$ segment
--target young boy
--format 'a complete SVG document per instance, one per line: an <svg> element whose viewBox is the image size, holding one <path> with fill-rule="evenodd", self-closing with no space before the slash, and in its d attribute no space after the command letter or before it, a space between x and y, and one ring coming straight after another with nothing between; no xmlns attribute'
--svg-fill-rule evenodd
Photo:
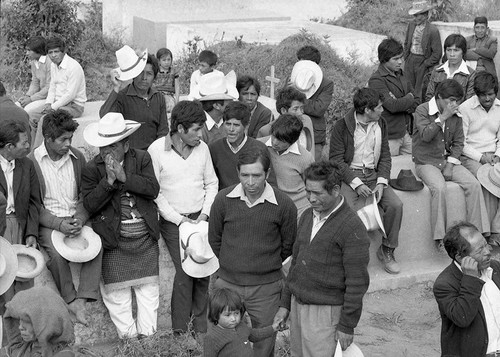
<svg viewBox="0 0 500 357"><path fill-rule="evenodd" d="M202 75L213 72L221 72L215 69L218 59L217 55L213 52L208 50L203 50L205 51L201 51L198 57L198 70L194 71L191 76L190 82L190 86L189 99L192 100L199 95L199 82Z"/></svg>

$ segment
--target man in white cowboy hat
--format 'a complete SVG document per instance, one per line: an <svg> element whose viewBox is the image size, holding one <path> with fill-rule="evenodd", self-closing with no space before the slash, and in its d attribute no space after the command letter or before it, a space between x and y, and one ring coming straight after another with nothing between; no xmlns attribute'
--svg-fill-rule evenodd
<svg viewBox="0 0 500 357"><path fill-rule="evenodd" d="M179 239L179 226L185 222L194 222L207 221L214 198L218 191L218 180L215 173L207 144L201 140L203 127L206 117L201 104L195 101L180 101L172 110L171 120L172 126L170 134L153 142L148 150L151 156L156 177L160 185L160 192L155 201L160 215L160 232L165 241L176 271L173 284L171 303L172 329L177 333L188 331L188 325L192 320L194 332L203 333L207 331L207 300L209 277L196 279L190 276L182 269Z"/></svg>
<svg viewBox="0 0 500 357"><path fill-rule="evenodd" d="M375 192L381 213L386 234L382 238L382 243L377 252L377 256L388 273L397 275L400 271L400 267L394 256L394 252L398 245L403 211L403 204L388 184L390 176L391 164L391 158L388 141L388 131L387 124L381 116L383 111L381 95L375 90L370 88L362 88L357 90L353 97L354 108L349 111L343 119L336 122L332 131L330 143L330 160L338 164L344 175L341 192L350 206L356 211L364 207Z"/></svg>
<svg viewBox="0 0 500 357"><path fill-rule="evenodd" d="M90 216L93 230L101 237L103 247L101 295L120 338L135 337L141 335L152 335L157 329L157 311L159 304L159 228L156 207L154 200L158 196L159 189L150 156L146 151L130 148L129 137L139 129L140 123L124 119L122 114L109 112L99 122L88 125L84 132L84 138L89 144L99 148L99 154L87 164L82 173L82 183L83 203ZM137 302L137 322L132 315L132 289L134 289Z"/></svg>
<svg viewBox="0 0 500 357"><path fill-rule="evenodd" d="M126 120L134 120L141 124L140 128L129 139L129 144L131 148L146 150L152 142L168 133L168 125L166 105L163 95L152 87L159 70L158 60L146 50L139 55L129 46L125 45L115 53L119 67L112 70L110 76L114 88L100 109L99 113L102 118L107 112L117 112L122 114Z"/></svg>
<svg viewBox="0 0 500 357"><path fill-rule="evenodd" d="M267 148L255 147L242 151L238 158L237 167L240 183L219 191L212 206L209 221L209 243L219 260L220 268L213 287L220 288L230 288L240 294L252 322L252 327L257 328L272 325L274 315L278 310L283 281L282 264L291 254L296 235L297 217L297 210L292 200L284 193L274 188L266 182L271 162ZM269 357L274 356L275 335L253 344L255 357Z"/></svg>
<svg viewBox="0 0 500 357"><path fill-rule="evenodd" d="M293 248L292 263L286 280L279 311L275 314L275 322L284 323L290 311L290 342L292 356L312 357L317 356L333 356L338 340L343 350L347 349L353 340L354 330L358 323L362 312L362 301L369 285L369 277L367 268L369 260L369 241L365 226L340 193L342 181L342 172L339 166L326 161L312 163L304 172L304 178L308 199L312 207L306 210L299 221L296 241Z"/></svg>
<svg viewBox="0 0 500 357"><path fill-rule="evenodd" d="M203 75L200 79L198 93L195 93L195 98L201 102L206 116L206 121L202 127L202 140L208 145L217 140L226 136L224 129L222 116L225 108L228 103L236 99L238 95L236 88L236 75L234 71L230 71L225 77L222 72L214 71Z"/></svg>
<svg viewBox="0 0 500 357"><path fill-rule="evenodd" d="M80 234L89 217L87 210L83 206L83 197L81 193L81 181L82 171L86 163L84 155L78 150L71 146L73 136L78 127L78 123L72 119L71 115L63 110L57 110L46 115L42 125L42 133L44 137L43 143L28 156L33 162L39 179L43 204L40 215L39 242L49 256L47 266L62 297L76 317L78 322L88 324L85 315L85 302L90 301L96 301L99 296L99 288L102 260L102 251L93 259L82 264L79 281L78 292L75 288L68 261L55 249L52 240L52 233L55 229L67 236L75 238Z"/></svg>
<svg viewBox="0 0 500 357"><path fill-rule="evenodd" d="M430 10L435 7L431 0L414 0L411 8L408 13L414 16L414 21L408 24L404 45L405 74L407 75L411 85L420 98L424 99L429 75L434 67L440 62L442 54L441 38L437 27L429 22Z"/></svg>

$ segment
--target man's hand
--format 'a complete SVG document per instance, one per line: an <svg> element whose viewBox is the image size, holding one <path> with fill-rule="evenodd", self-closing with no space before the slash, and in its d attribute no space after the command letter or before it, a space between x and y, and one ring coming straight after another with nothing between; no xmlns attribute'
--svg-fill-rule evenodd
<svg viewBox="0 0 500 357"><path fill-rule="evenodd" d="M453 168L454 164L447 162L445 165L445 166L442 171L443 176L445 180L446 181L450 181L452 180Z"/></svg>
<svg viewBox="0 0 500 357"><path fill-rule="evenodd" d="M113 169L114 165L114 161L113 157L109 154L107 155L106 156L104 162L105 162L105 166L107 178L107 181L109 185L113 185L116 179L115 171Z"/></svg>
<svg viewBox="0 0 500 357"><path fill-rule="evenodd" d="M30 235L26 237L26 247L30 248L36 248L37 244L36 236Z"/></svg>
<svg viewBox="0 0 500 357"><path fill-rule="evenodd" d="M50 113L53 109L52 110L51 104L45 104L42 110L42 114L46 114Z"/></svg>
<svg viewBox="0 0 500 357"><path fill-rule="evenodd" d="M198 222L187 217L183 216L183 217L180 223L179 224L179 225L186 222L190 223L195 224Z"/></svg>
<svg viewBox="0 0 500 357"><path fill-rule="evenodd" d="M25 96L21 97L18 101L21 105L23 108L32 101L30 97L31 96Z"/></svg>
<svg viewBox="0 0 500 357"><path fill-rule="evenodd" d="M199 215L195 222L196 223L198 223L202 221L208 221L208 215L207 215L203 213Z"/></svg>
<svg viewBox="0 0 500 357"><path fill-rule="evenodd" d="M285 329L286 329L286 322L289 315L289 310L283 307L280 307L276 313L274 317L272 327L273 325L273 330L276 327L275 331L279 330L281 331Z"/></svg>
<svg viewBox="0 0 500 357"><path fill-rule="evenodd" d="M377 203L380 202L381 199L383 195L385 186L382 184L377 184L373 191L371 192L376 194L376 197Z"/></svg>
<svg viewBox="0 0 500 357"><path fill-rule="evenodd" d="M461 266L463 274L475 277L479 277L478 262L473 258L469 256L467 256L462 259Z"/></svg>
<svg viewBox="0 0 500 357"><path fill-rule="evenodd" d="M368 186L364 184L363 184L359 186L355 189L355 190L359 197L360 196L366 198L370 196L372 193L372 192Z"/></svg>
<svg viewBox="0 0 500 357"><path fill-rule="evenodd" d="M493 165L499 162L500 162L500 157L495 155L493 155L492 162Z"/></svg>
<svg viewBox="0 0 500 357"><path fill-rule="evenodd" d="M74 237L81 233L82 226L82 222L78 219L77 219L69 217L68 218L64 218L60 226L60 231L69 237Z"/></svg>
<svg viewBox="0 0 500 357"><path fill-rule="evenodd" d="M485 164L489 164L493 165L495 163L494 161L495 155L492 153L483 153L480 160L480 163L484 165Z"/></svg>
<svg viewBox="0 0 500 357"><path fill-rule="evenodd" d="M336 332L336 338L340 343L342 350L344 351L350 346L353 341L353 335L344 333L338 330Z"/></svg>
<svg viewBox="0 0 500 357"><path fill-rule="evenodd" d="M454 103L450 103L446 105L445 106L443 111L440 115L439 118L443 125L447 119L448 119L457 113L458 113L458 110L459 106L456 102Z"/></svg>
<svg viewBox="0 0 500 357"><path fill-rule="evenodd" d="M123 183L127 182L126 181L126 175L123 166L113 158L114 163L113 168L115 175L117 180Z"/></svg>

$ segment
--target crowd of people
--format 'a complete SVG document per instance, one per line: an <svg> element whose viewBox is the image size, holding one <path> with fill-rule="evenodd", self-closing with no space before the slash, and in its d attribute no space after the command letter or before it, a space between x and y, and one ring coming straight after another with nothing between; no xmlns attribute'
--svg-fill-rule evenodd
<svg viewBox="0 0 500 357"><path fill-rule="evenodd" d="M87 99L83 68L67 54L63 39L34 37L25 42L33 79L27 93L14 105L0 82L0 236L0 313L9 356L72 356L73 322L89 325L86 304L102 298L120 339L145 338L156 333L160 297L159 240L164 239L175 269L170 305L173 335L204 339L204 356L273 356L276 333L290 327L291 356L332 356L337 348L352 349L354 332L361 316L363 297L369 287L369 241L366 223L355 213L370 204L378 205L382 241L376 255L387 274L398 274L402 270L395 254L405 207L394 190L416 191L424 187L409 171L404 173L410 181L390 180L392 156L412 155L416 173L431 191L430 225L437 249L454 261L437 279L434 290L443 321L441 344L443 356L496 356L500 350L500 296L499 265L491 260L490 244L500 245L500 104L494 59L498 40L489 35L487 18L479 17L474 20L474 35L467 38L455 33L445 38L443 50L438 29L429 22L430 1L417 0L409 11L415 21L409 24L404 45L394 38L384 39L378 46L379 65L365 87L354 90L352 109L332 126L329 151L325 157L326 112L332 100L334 83L323 74L319 49L309 45L297 49L297 59L286 85L277 93L275 109L260 103L261 85L255 77L232 71L226 74L217 70L218 55L206 49L199 54L199 69L192 73L188 100L180 100L179 76L170 50L161 47L155 55L124 46L116 52L118 67L111 72L112 91L100 109L100 119L88 125L82 134L86 142L100 152L89 161L71 143ZM41 246L48 256L47 264L60 296L48 288L34 287L33 278L20 278L14 246L35 250ZM467 222L452 226L446 220L446 180L458 183L465 193ZM78 287L74 285L69 262L82 263ZM133 317L132 290L138 307Z"/></svg>

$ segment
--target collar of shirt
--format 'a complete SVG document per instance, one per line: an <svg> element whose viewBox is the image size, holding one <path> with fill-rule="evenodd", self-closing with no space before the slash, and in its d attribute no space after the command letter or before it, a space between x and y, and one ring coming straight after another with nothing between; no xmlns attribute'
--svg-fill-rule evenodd
<svg viewBox="0 0 500 357"><path fill-rule="evenodd" d="M209 131L215 126L218 128L219 128L222 126L223 122L222 117L219 122L220 123L216 123L207 111L206 113L205 111L206 119L207 117L206 124Z"/></svg>
<svg viewBox="0 0 500 357"><path fill-rule="evenodd" d="M289 153L290 153L298 155L301 155L298 144L298 142L297 141L292 144L281 154L278 155L282 156ZM265 143L267 147L271 147L272 149L272 141L271 136Z"/></svg>
<svg viewBox="0 0 500 357"><path fill-rule="evenodd" d="M248 138L246 134L244 138L238 147L234 148L231 144L227 138L226 137L226 141L229 147L232 151L232 152L236 154L244 146L247 141Z"/></svg>
<svg viewBox="0 0 500 357"><path fill-rule="evenodd" d="M316 211L313 208L313 224L316 224L322 221L325 221L334 213L341 207L344 201L344 197L342 196L341 195L341 200L337 206L326 216L322 218L320 218L321 213Z"/></svg>
<svg viewBox="0 0 500 357"><path fill-rule="evenodd" d="M37 161L41 161L46 156L49 160L53 161L50 157L47 150L45 145L45 141L43 141L41 145L34 150L34 155ZM62 162L63 160L64 162L67 157L72 156L77 160L77 156L71 151L73 150L69 150L66 154L62 156L62 158L57 162Z"/></svg>
<svg viewBox="0 0 500 357"><path fill-rule="evenodd" d="M378 124L378 121L374 121L364 124L359 121L357 117L357 113L355 112L354 111L354 115L356 126L357 127L363 128L364 131L368 132L372 126L373 127L376 124Z"/></svg>
<svg viewBox="0 0 500 357"><path fill-rule="evenodd" d="M226 197L233 198L238 198L243 201L247 203L247 206L251 207L261 203L263 203L267 200L269 202L273 204L278 205L274 192L271 186L266 182L264 190L262 194L254 203L250 203L244 191L243 187L241 183L237 184L233 190L226 195Z"/></svg>
<svg viewBox="0 0 500 357"><path fill-rule="evenodd" d="M64 54L64 56L60 64L57 66L56 67L64 69L66 69L68 64L68 55L66 54Z"/></svg>
<svg viewBox="0 0 500 357"><path fill-rule="evenodd" d="M437 104L436 97L434 97L429 100L429 108L428 113L429 115L433 115L440 114L439 108L438 108ZM462 117L462 115L458 112L454 114L459 117Z"/></svg>
<svg viewBox="0 0 500 357"><path fill-rule="evenodd" d="M126 94L128 96L136 96L140 98L144 98L143 97L139 95L133 82L128 86ZM157 92L152 86L148 91L148 96L147 100L150 100L153 95Z"/></svg>
<svg viewBox="0 0 500 357"><path fill-rule="evenodd" d="M46 62L46 57L47 56L43 55L37 60L32 61L34 62L36 68L39 69L40 67L40 63L43 64Z"/></svg>
<svg viewBox="0 0 500 357"><path fill-rule="evenodd" d="M459 67L454 73L463 73L467 75L471 75L470 74L466 63L463 59ZM444 70L444 71L447 75L447 77L450 77L451 73L450 72L449 65L449 61L447 61L439 67L437 68Z"/></svg>
<svg viewBox="0 0 500 357"><path fill-rule="evenodd" d="M482 106L476 94L470 99L471 100L470 107L473 109L480 107L482 107ZM500 106L500 100L497 98L495 98L492 107L495 106ZM491 108L490 109L491 111Z"/></svg>
<svg viewBox="0 0 500 357"><path fill-rule="evenodd" d="M4 156L0 154L0 163L4 172L7 172L9 169L14 170L15 166L15 160L8 161Z"/></svg>

